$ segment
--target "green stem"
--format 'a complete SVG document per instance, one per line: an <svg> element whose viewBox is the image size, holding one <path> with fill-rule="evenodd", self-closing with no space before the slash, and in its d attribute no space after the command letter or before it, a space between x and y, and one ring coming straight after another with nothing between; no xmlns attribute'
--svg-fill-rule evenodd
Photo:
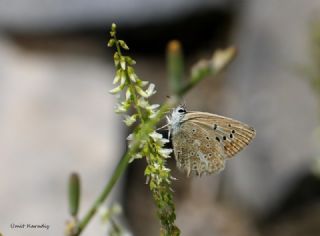
<svg viewBox="0 0 320 236"><path fill-rule="evenodd" d="M132 147L122 158L118 164L111 178L104 188L103 190L96 200L83 219L79 223L77 232L74 236L80 235L81 233L96 213L98 209L108 196L115 184L119 178L123 173L128 165L129 161L139 148L141 139L141 137L145 137L147 135L151 132L153 127L164 117L165 113L169 108L173 106L175 100L168 100L159 110L159 112L155 118L150 120L143 125L140 130L139 135L135 141Z"/></svg>
<svg viewBox="0 0 320 236"><path fill-rule="evenodd" d="M177 93L179 97L181 97L194 87L197 84L209 75L216 72L212 72L212 70L208 67L204 69L199 73L198 72L197 76L192 77L186 85L180 88L180 89Z"/></svg>
<svg viewBox="0 0 320 236"><path fill-rule="evenodd" d="M113 187L119 178L125 170L132 155L132 152L128 151L122 158L118 164L111 178L99 196L94 203L85 216L79 223L79 229L77 233L74 235L77 236L81 234L81 233L90 221L91 219L95 214L100 206L105 200L111 191Z"/></svg>
<svg viewBox="0 0 320 236"><path fill-rule="evenodd" d="M113 219L111 217L110 222L112 226L112 227L117 234L120 234L121 233L121 229Z"/></svg>

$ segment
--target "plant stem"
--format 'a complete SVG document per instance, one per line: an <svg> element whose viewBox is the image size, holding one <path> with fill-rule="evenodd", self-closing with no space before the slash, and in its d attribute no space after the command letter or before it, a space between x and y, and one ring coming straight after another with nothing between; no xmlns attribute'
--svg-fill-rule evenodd
<svg viewBox="0 0 320 236"><path fill-rule="evenodd" d="M206 70L202 70L197 76L191 78L188 83L184 86L180 87L180 88L177 92L178 96L181 97L185 94L197 84L209 75L211 74L215 74L215 70L213 73L209 67L208 67L204 69Z"/></svg>
<svg viewBox="0 0 320 236"><path fill-rule="evenodd" d="M126 152L119 162L111 178L104 188L103 190L94 203L82 220L79 223L77 232L74 236L80 235L81 233L96 213L98 209L108 196L117 181L123 173L128 165L129 161L139 148L140 144L139 138L144 137L150 133L152 129L164 116L166 112L169 108L173 106L175 100L171 99L164 103L159 110L159 112L155 118L148 121L142 126L137 139L130 150Z"/></svg>
<svg viewBox="0 0 320 236"><path fill-rule="evenodd" d="M85 216L80 222L78 232L74 235L76 236L80 235L93 216L94 216L99 207L104 201L107 197L111 191L113 187L126 168L131 157L131 152L127 152L122 158L119 162L111 178L103 190L90 209Z"/></svg>
<svg viewBox="0 0 320 236"><path fill-rule="evenodd" d="M184 64L184 60L181 46L180 42L176 40L171 40L173 41L170 41L167 47L167 63L168 77L171 94L175 95L180 96L179 91L181 88L183 84Z"/></svg>

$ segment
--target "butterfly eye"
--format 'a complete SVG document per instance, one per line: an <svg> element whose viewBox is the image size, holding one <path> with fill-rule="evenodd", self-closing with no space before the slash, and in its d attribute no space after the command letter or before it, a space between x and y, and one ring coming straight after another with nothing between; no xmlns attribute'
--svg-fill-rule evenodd
<svg viewBox="0 0 320 236"><path fill-rule="evenodd" d="M178 113L186 113L186 110L183 108L179 108L178 111Z"/></svg>

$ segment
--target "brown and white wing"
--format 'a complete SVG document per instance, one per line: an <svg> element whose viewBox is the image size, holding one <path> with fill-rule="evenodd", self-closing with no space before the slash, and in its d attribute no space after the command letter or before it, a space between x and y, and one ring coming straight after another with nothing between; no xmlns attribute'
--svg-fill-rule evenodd
<svg viewBox="0 0 320 236"><path fill-rule="evenodd" d="M196 175L209 174L218 172L224 169L225 160L225 156L224 151L222 146L215 138L211 137L210 132L203 128L201 124L195 123L191 121L187 121L182 123L178 131L172 138L174 153L177 163L178 168L183 171L187 173L188 177L191 173L195 173Z"/></svg>
<svg viewBox="0 0 320 236"><path fill-rule="evenodd" d="M208 132L210 137L212 137L219 143L223 146L223 149L227 157L232 157L239 152L250 143L255 136L256 132L253 128L248 125L236 120L229 118L209 113L201 112L188 112L185 116L182 122L193 123L204 129Z"/></svg>

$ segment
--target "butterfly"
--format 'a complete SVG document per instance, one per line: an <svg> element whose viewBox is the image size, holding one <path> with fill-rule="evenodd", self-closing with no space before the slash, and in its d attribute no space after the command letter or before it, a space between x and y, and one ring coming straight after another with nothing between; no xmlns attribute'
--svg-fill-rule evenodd
<svg viewBox="0 0 320 236"><path fill-rule="evenodd" d="M256 132L253 128L239 121L229 118L210 113L194 111L186 111L185 107L181 105L173 110L171 117L167 117L169 129L169 137L171 136L172 140L174 155L177 162L177 167L188 175L189 177L192 172L197 175L217 173L224 169L225 164L225 160L232 157L248 145L255 136Z"/></svg>

